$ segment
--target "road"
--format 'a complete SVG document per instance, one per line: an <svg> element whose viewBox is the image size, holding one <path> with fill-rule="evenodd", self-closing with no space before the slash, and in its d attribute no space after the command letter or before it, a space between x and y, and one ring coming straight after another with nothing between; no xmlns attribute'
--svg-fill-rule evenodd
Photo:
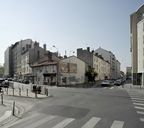
<svg viewBox="0 0 144 128"><path fill-rule="evenodd" d="M39 100L35 100L35 104L33 108L24 115L23 118L14 123L10 125L5 127L6 128L10 127L11 128L144 128L144 122L143 118L144 110L144 96L141 94L139 94L132 90L127 90L120 87L96 88L82 89L84 88L59 88L53 87L48 89L52 96L48 98Z"/></svg>

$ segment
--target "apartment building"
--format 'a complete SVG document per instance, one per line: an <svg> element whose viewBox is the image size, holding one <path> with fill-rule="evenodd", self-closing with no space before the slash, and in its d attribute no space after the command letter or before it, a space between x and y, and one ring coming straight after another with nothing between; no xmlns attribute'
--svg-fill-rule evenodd
<svg viewBox="0 0 144 128"><path fill-rule="evenodd" d="M110 63L107 61L106 61L100 56L96 54L93 56L93 66L96 73L97 71L98 75L96 78L96 80L99 80L110 79Z"/></svg>
<svg viewBox="0 0 144 128"><path fill-rule="evenodd" d="M4 57L4 76L7 77L12 77L12 62L11 64L12 60L12 56L11 47L9 47L5 50Z"/></svg>
<svg viewBox="0 0 144 128"><path fill-rule="evenodd" d="M102 57L104 60L109 62L110 64L110 78L113 79L118 79L120 75L120 63L116 58L114 54L110 51L108 51L100 47L94 51L94 53L99 55L102 56Z"/></svg>
<svg viewBox="0 0 144 128"><path fill-rule="evenodd" d="M144 5L142 5L138 10L130 15L130 28L131 36L130 34L131 44L131 48L130 48L132 59L132 80L134 85L144 85Z"/></svg>
<svg viewBox="0 0 144 128"><path fill-rule="evenodd" d="M39 59L45 56L47 52L46 51L46 45L44 45L44 48L42 48L40 47L38 42L35 41L35 42L30 39L25 39L27 40L22 40L17 42L9 47L5 52L5 75L13 77L20 79L27 79L32 72L31 65L36 62L38 62ZM8 68L9 67L11 68Z"/></svg>
<svg viewBox="0 0 144 128"><path fill-rule="evenodd" d="M99 55L94 53L94 51L90 51L90 50L89 46L87 49L81 49L83 48L77 49L77 57L84 61L87 65L92 67L92 69L93 67L96 73L97 71L98 75L98 77L97 75L96 80L98 80L109 79L110 77L110 64L109 62L104 60L102 56Z"/></svg>

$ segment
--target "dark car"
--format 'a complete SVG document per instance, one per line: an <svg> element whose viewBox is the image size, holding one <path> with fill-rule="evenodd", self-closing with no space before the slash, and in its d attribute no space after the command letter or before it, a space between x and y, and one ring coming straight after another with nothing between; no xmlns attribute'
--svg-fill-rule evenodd
<svg viewBox="0 0 144 128"><path fill-rule="evenodd" d="M5 88L9 88L9 81L8 80L4 80L1 84L0 86Z"/></svg>

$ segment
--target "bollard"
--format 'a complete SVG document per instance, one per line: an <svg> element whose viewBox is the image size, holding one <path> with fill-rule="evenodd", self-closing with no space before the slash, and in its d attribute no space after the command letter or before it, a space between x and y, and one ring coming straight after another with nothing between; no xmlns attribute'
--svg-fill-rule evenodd
<svg viewBox="0 0 144 128"><path fill-rule="evenodd" d="M37 89L35 92L35 98L37 98Z"/></svg>
<svg viewBox="0 0 144 128"><path fill-rule="evenodd" d="M21 96L21 88L19 88L19 96Z"/></svg>
<svg viewBox="0 0 144 128"><path fill-rule="evenodd" d="M7 96L8 94L8 87L6 90Z"/></svg>
<svg viewBox="0 0 144 128"><path fill-rule="evenodd" d="M26 94L28 98L28 89L26 89Z"/></svg>
<svg viewBox="0 0 144 128"><path fill-rule="evenodd" d="M48 96L48 90L47 88L45 94L46 92L46 96Z"/></svg>
<svg viewBox="0 0 144 128"><path fill-rule="evenodd" d="M13 103L12 114L14 117L15 115L15 100Z"/></svg>
<svg viewBox="0 0 144 128"><path fill-rule="evenodd" d="M3 93L1 93L1 103L3 106Z"/></svg>
<svg viewBox="0 0 144 128"><path fill-rule="evenodd" d="M12 88L13 90L13 97L14 95L14 88Z"/></svg>

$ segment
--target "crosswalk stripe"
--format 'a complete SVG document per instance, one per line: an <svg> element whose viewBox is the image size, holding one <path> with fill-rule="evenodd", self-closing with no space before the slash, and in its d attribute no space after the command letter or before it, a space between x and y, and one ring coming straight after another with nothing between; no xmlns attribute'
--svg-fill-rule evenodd
<svg viewBox="0 0 144 128"><path fill-rule="evenodd" d="M144 101L140 101L139 99L139 101L135 100L132 100L133 103L144 103Z"/></svg>
<svg viewBox="0 0 144 128"><path fill-rule="evenodd" d="M143 99L141 98L130 98L133 100L144 100L144 97Z"/></svg>
<svg viewBox="0 0 144 128"><path fill-rule="evenodd" d="M102 118L93 117L81 128L94 128L94 127L101 119Z"/></svg>
<svg viewBox="0 0 144 128"><path fill-rule="evenodd" d="M144 104L140 103L133 103L134 105L143 106L144 106Z"/></svg>
<svg viewBox="0 0 144 128"><path fill-rule="evenodd" d="M34 128L38 127L46 122L47 122L57 117L55 116L49 116L47 117L42 119L37 121L37 122L31 124L24 128Z"/></svg>
<svg viewBox="0 0 144 128"><path fill-rule="evenodd" d="M114 87L110 87L110 89L114 89Z"/></svg>
<svg viewBox="0 0 144 128"><path fill-rule="evenodd" d="M144 112L140 111L137 111L137 114L141 114L144 115Z"/></svg>
<svg viewBox="0 0 144 128"><path fill-rule="evenodd" d="M37 113L36 113L30 116L19 120L5 127L5 128L9 128L13 126L28 120L36 117L40 115Z"/></svg>
<svg viewBox="0 0 144 128"><path fill-rule="evenodd" d="M139 109L144 110L144 107L141 107L135 106L136 109Z"/></svg>
<svg viewBox="0 0 144 128"><path fill-rule="evenodd" d="M144 122L144 118L140 118L140 121L143 122Z"/></svg>
<svg viewBox="0 0 144 128"><path fill-rule="evenodd" d="M53 127L51 128L64 128L65 127L70 123L76 119L70 118L68 118L64 120Z"/></svg>
<svg viewBox="0 0 144 128"><path fill-rule="evenodd" d="M114 121L111 127L112 128L122 128L124 124L124 122L122 121Z"/></svg>

